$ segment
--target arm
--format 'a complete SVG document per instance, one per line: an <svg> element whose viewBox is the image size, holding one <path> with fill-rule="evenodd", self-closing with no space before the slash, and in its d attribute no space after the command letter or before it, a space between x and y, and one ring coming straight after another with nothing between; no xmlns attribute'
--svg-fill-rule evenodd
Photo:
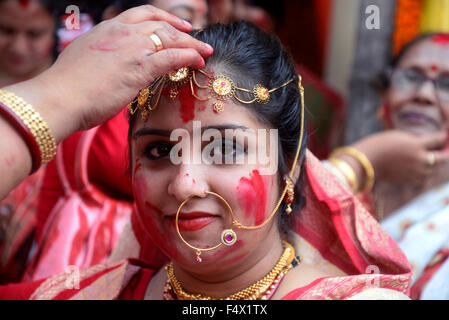
<svg viewBox="0 0 449 320"><path fill-rule="evenodd" d="M429 173L433 173L437 174L438 170L445 171L449 158L449 152L443 149L447 141L447 132L442 132L434 133L423 136L418 136L398 130L388 130L383 132L371 135L358 141L351 146L365 155L371 164L374 170L376 179L405 184L419 184L424 182L429 177ZM342 154L335 157L348 163L353 169L358 181L360 188L365 185L367 177L364 168L358 160L347 154ZM431 167L428 156L432 153L435 159L435 162Z"/></svg>
<svg viewBox="0 0 449 320"><path fill-rule="evenodd" d="M151 6L141 6L124 12L115 18L101 23L69 45L59 57L53 66L37 77L21 83L3 88L22 98L34 108L47 123L57 143L63 140L75 131L88 129L109 119L119 112L139 91L159 76L181 67L188 66L199 68L204 66L203 57L211 56L213 48L191 37L185 33L191 30L191 26L178 18ZM3 178L0 187L1 200L29 174L32 161L30 152L19 134L4 118L0 117L0 172ZM148 36L157 33L163 44L163 50L158 51L154 43Z"/></svg>

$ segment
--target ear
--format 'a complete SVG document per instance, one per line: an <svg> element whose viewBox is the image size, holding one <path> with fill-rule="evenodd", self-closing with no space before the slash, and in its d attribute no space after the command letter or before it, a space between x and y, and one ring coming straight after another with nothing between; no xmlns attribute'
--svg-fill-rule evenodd
<svg viewBox="0 0 449 320"><path fill-rule="evenodd" d="M301 173L301 163L298 158L298 161L294 170L293 175L291 178L294 184L296 185L297 182ZM284 180L288 179L288 175L284 176Z"/></svg>
<svg viewBox="0 0 449 320"><path fill-rule="evenodd" d="M113 18L123 12L123 10L115 6L111 5L104 10L104 11L102 15L102 19L104 20L108 20Z"/></svg>
<svg viewBox="0 0 449 320"><path fill-rule="evenodd" d="M391 109L388 100L388 89L384 90L379 93L379 106L377 114L378 119L381 121L383 126L385 130L392 129L393 125L391 115Z"/></svg>

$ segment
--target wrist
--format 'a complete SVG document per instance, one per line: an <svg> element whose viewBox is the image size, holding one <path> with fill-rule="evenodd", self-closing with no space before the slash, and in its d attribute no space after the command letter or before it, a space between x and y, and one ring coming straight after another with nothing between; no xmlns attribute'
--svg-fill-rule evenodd
<svg viewBox="0 0 449 320"><path fill-rule="evenodd" d="M46 71L33 79L3 88L3 89L15 94L33 107L47 124L57 143L62 141L76 131L78 122L78 116L75 111L78 109L71 106L70 99L64 99L64 92L61 87L60 83L50 72ZM71 121L66 121L69 119L75 119Z"/></svg>

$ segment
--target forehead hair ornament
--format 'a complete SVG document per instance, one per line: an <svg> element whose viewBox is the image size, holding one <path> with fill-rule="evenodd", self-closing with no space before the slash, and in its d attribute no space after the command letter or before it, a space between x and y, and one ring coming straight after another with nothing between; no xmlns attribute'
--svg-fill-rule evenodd
<svg viewBox="0 0 449 320"><path fill-rule="evenodd" d="M296 79L291 79L280 86L270 89L261 84L257 84L251 89L237 87L234 81L230 78L224 75L212 76L200 69L196 70L189 67L185 67L179 69L159 78L148 87L141 90L138 95L128 106L131 116L140 109L143 122L148 120L149 111L153 110L158 106L161 94L166 84L170 89L169 97L173 100L177 98L180 87L189 83L192 95L198 100L205 101L212 99L216 100L213 104L213 108L215 112L219 113L224 110L224 102L229 99L233 98L239 102L245 104L250 104L254 103L265 104L270 101L270 94L286 86ZM205 98L200 97L195 93L194 86L201 89L207 89L209 93ZM197 71L207 78L207 84L201 84L197 79ZM248 101L238 97L237 92L248 93L251 97Z"/></svg>

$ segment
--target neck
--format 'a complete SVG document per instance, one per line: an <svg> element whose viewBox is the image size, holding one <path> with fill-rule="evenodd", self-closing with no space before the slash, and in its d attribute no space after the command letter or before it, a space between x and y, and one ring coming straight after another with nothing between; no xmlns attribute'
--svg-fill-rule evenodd
<svg viewBox="0 0 449 320"><path fill-rule="evenodd" d="M250 255L236 267L230 271L220 274L220 278L217 282L217 275L204 275L194 274L184 269L175 263L173 263L175 276L182 285L185 291L192 293L200 293L203 295L218 298L223 298L231 295L250 286L268 274L276 264L281 256L284 249L278 233L275 241L263 241L267 242L258 246L263 250L253 250L254 254Z"/></svg>

